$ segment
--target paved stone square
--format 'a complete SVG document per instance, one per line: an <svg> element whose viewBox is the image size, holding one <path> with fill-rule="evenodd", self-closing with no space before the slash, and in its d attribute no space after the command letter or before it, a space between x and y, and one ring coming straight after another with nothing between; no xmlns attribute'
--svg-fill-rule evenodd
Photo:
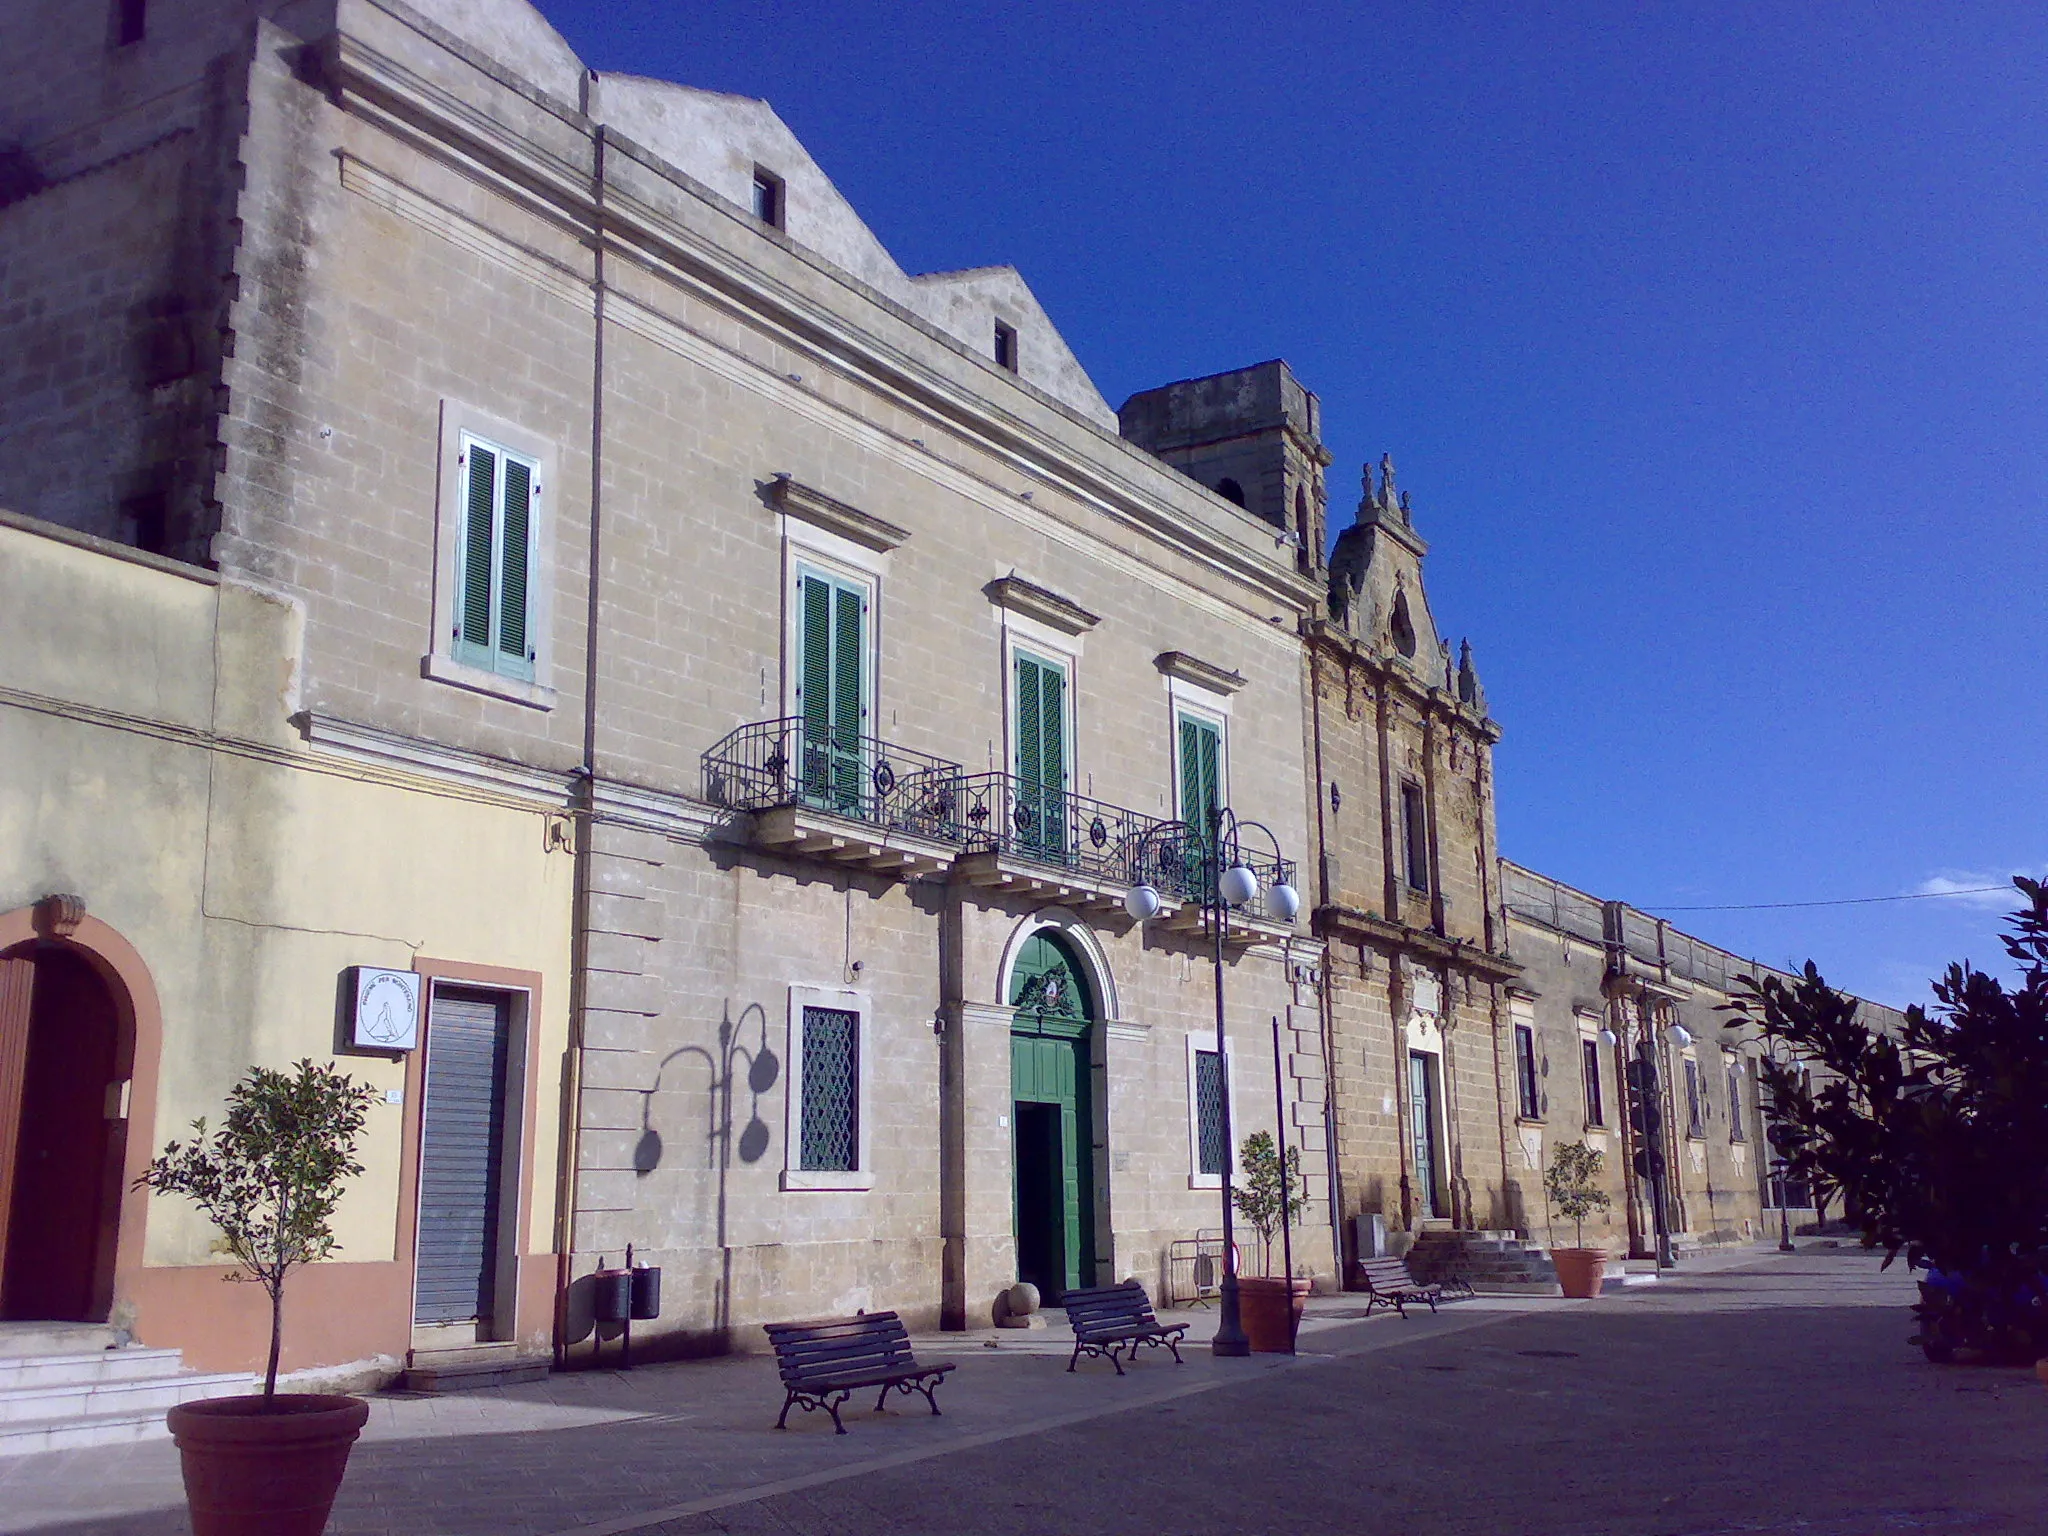
<svg viewBox="0 0 2048 1536"><path fill-rule="evenodd" d="M1296 1360L1219 1361L1196 1349L1185 1367L1149 1356L1121 1380L1099 1363L1070 1375L1044 1335L987 1350L977 1336L936 1341L961 1361L935 1420L919 1404L850 1413L843 1438L818 1414L781 1435L769 1428L780 1399L768 1361L744 1359L557 1377L530 1388L465 1398L380 1398L330 1528L338 1536L610 1536L724 1532L1392 1532L1615 1536L1873 1536L1891 1532L2022 1533L2047 1526L2048 1394L2027 1370L1927 1366L1906 1342L1911 1282L1859 1252L1813 1249L1723 1255L1593 1303L1486 1297L1422 1317L1358 1319L1355 1297L1324 1302ZM162 1444L46 1455L0 1464L0 1530L157 1536L185 1532L172 1449Z"/></svg>

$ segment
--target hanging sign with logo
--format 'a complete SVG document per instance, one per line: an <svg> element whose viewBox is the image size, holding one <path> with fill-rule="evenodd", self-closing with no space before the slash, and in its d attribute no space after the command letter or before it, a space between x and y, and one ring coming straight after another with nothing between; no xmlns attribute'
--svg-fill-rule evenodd
<svg viewBox="0 0 2048 1536"><path fill-rule="evenodd" d="M417 1047L420 976L413 972L356 966L353 1015L350 1042L355 1049L385 1052L407 1052Z"/></svg>

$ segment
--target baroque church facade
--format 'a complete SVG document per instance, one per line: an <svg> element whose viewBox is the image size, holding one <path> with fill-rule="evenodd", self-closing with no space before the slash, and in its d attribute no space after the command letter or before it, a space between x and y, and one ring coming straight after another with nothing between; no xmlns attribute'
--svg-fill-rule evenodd
<svg viewBox="0 0 2048 1536"><path fill-rule="evenodd" d="M1561 1140L1612 1151L1615 1253L1752 1236L1767 1202L1753 1061L1709 1020L1740 961L1503 860L1494 832L1493 722L1468 649L1454 657L1427 599L1418 517L1384 461L1333 546L1319 400L1279 361L1143 392L1112 411L1014 268L905 274L765 102L588 69L524 0L196 0L122 38L52 3L42 49L10 51L0 213L8 350L0 365L0 621L13 665L0 701L0 1314L101 1323L223 1369L247 1366L259 1344L190 1208L133 1190L140 1166L252 1065L332 1057L379 1092L332 1260L307 1271L286 1364L493 1370L606 1355L591 1276L632 1259L664 1269L664 1311L640 1335L671 1354L754 1346L761 1321L889 1306L920 1326L976 1327L1020 1277L1047 1294L1134 1274L1163 1299L1192 1297L1216 1248L1222 1177L1247 1132L1275 1133L1307 1171L1295 1264L1332 1289L1363 1250L1484 1232L1548 1241L1539 1170ZM1239 816L1260 894L1215 932L1190 874L1222 807ZM1651 1208L1626 1094L1664 1101L1662 1202ZM1146 922L1124 907L1141 882L1161 896Z"/></svg>

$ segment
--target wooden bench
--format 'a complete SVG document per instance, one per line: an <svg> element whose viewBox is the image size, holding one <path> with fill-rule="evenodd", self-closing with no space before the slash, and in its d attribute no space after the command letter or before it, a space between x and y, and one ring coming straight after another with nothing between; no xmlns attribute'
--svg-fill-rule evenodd
<svg viewBox="0 0 2048 1536"><path fill-rule="evenodd" d="M1178 1343L1188 1324L1160 1325L1143 1285L1134 1279L1116 1285L1067 1290L1062 1302L1076 1339L1068 1369L1071 1373L1084 1353L1109 1358L1120 1376L1125 1372L1119 1352L1127 1346L1133 1361L1139 1345L1170 1348L1177 1363L1184 1363L1178 1353Z"/></svg>
<svg viewBox="0 0 2048 1536"><path fill-rule="evenodd" d="M800 1323L765 1324L787 1395L775 1428L783 1429L791 1406L829 1411L838 1434L846 1434L839 1408L856 1391L879 1386L876 1411L883 1411L890 1390L923 1392L934 1416L939 1414L934 1393L941 1380L956 1367L952 1361L918 1362L913 1354L907 1332L897 1312L889 1311Z"/></svg>
<svg viewBox="0 0 2048 1536"><path fill-rule="evenodd" d="M1368 1293L1367 1316L1379 1307L1390 1307L1405 1319L1406 1304L1426 1302L1433 1314L1444 1297L1443 1286L1417 1281L1403 1259L1396 1257L1357 1260L1356 1270Z"/></svg>

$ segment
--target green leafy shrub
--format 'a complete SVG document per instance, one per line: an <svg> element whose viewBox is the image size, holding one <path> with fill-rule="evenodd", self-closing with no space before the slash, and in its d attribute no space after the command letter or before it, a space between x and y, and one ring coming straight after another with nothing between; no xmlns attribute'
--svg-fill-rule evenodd
<svg viewBox="0 0 2048 1536"><path fill-rule="evenodd" d="M220 1229L220 1245L239 1266L229 1278L260 1283L271 1301L271 1333L263 1396L274 1401L281 1345L283 1286L291 1268L328 1257L337 1245L330 1224L345 1181L364 1171L353 1153L375 1093L339 1071L302 1059L290 1073L254 1066L230 1092L223 1125L210 1133L203 1118L193 1121L191 1142L170 1141L137 1181L137 1186L190 1199Z"/></svg>
<svg viewBox="0 0 2048 1536"><path fill-rule="evenodd" d="M1766 1060L1760 1067L1774 1122L1770 1137L1793 1177L1809 1179L1823 1198L1839 1191L1867 1246L1885 1250L1887 1267L1903 1250L1909 1261L2012 1285L2038 1271L2048 1244L2048 887L2019 877L2012 882L2026 902L2009 920L2003 947L2020 968L2018 984L2010 988L1964 962L1934 982L1935 1009L1910 1008L1895 1036L1862 1023L1855 1000L1829 988L1811 962L1797 979L1740 977L1729 1027L1754 1026L1770 1041L1790 1048L1793 1061ZM1821 1069L1809 1078L1802 1061Z"/></svg>
<svg viewBox="0 0 2048 1536"><path fill-rule="evenodd" d="M1231 1193L1237 1212L1258 1231L1261 1248L1261 1274L1270 1274L1272 1244L1283 1223L1296 1220L1308 1193L1301 1169L1299 1148L1289 1147L1283 1161L1272 1133L1258 1131L1245 1138L1240 1151L1241 1174L1232 1184Z"/></svg>
<svg viewBox="0 0 2048 1536"><path fill-rule="evenodd" d="M1544 1175L1544 1189L1550 1205L1555 1212L1575 1222L1576 1246L1583 1248L1583 1221L1588 1215L1610 1209L1610 1196L1597 1182L1604 1163L1604 1154L1579 1141L1558 1146Z"/></svg>

